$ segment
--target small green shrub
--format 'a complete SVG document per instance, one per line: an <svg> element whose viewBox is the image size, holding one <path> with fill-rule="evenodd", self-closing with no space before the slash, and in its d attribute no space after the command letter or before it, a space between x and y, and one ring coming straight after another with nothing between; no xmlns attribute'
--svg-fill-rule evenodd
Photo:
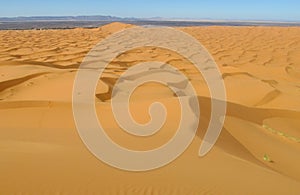
<svg viewBox="0 0 300 195"><path fill-rule="evenodd" d="M273 162L270 157L266 154L264 154L263 159L265 161L272 163Z"/></svg>

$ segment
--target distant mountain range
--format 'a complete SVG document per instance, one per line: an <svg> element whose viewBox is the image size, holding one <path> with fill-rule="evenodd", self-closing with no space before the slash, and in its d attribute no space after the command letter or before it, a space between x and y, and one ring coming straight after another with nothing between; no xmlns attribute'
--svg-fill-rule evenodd
<svg viewBox="0 0 300 195"><path fill-rule="evenodd" d="M300 22L278 21L267 21L259 20L261 21L241 20L224 20L202 19L176 18L165 18L161 17L143 18L126 18L111 16L93 15L95 16L43 16L21 17L0 17L0 30L15 30L38 29L70 29L79 27L84 28L96 28L107 24L113 22L121 22L128 23L136 25L145 25L168 26L210 26L214 25L223 26L300 26Z"/></svg>
<svg viewBox="0 0 300 195"><path fill-rule="evenodd" d="M295 22L299 23L300 21L282 21L260 20L233 20L227 19L219 20L207 18L200 19L186 18L167 18L159 17L145 18L125 17L108 16L98 15L95 15L91 16L32 16L24 17L26 16L10 17L0 17L0 22L33 22L60 21L78 21L76 22L85 21L177 21L198 22L277 22L283 22L288 23L290 22L295 23Z"/></svg>
<svg viewBox="0 0 300 195"><path fill-rule="evenodd" d="M0 17L0 21L3 22L11 22L34 21L130 21L141 20L137 18L124 18L112 16L106 16L96 15L94 16L35 16L25 17L21 16L17 17Z"/></svg>

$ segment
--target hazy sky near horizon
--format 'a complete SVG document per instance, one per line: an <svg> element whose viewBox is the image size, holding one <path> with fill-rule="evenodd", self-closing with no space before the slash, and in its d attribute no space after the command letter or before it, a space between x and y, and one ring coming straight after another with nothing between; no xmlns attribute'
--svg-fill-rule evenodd
<svg viewBox="0 0 300 195"><path fill-rule="evenodd" d="M262 20L295 20L300 21L300 0L223 0L139 0L55 0L23 0L2 0L0 8L0 17L31 16L66 16L89 15L109 15L123 17L156 17L179 18L189 18L202 19L206 18L213 19L239 19Z"/></svg>

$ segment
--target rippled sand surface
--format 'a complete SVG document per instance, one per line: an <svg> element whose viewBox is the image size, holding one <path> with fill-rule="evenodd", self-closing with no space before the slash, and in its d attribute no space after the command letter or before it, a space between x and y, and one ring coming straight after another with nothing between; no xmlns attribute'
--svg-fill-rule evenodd
<svg viewBox="0 0 300 195"><path fill-rule="evenodd" d="M272 194L300 194L300 27L193 27L177 28L196 38L211 53L221 72L226 86L227 100L227 113L222 133L212 151L202 158L197 155L210 118L210 97L207 85L200 73L196 71L192 64L177 53L160 48L147 47L130 50L117 57L109 64L97 86L95 100L98 117L110 138L124 147L137 150L147 150L159 147L168 141L175 133L180 115L178 99L170 89L157 83L148 83L138 88L131 97L131 112L136 121L142 123L149 121L148 108L153 101L161 101L168 111L166 123L158 133L150 137L140 138L127 134L119 128L113 117L110 105L112 88L121 74L130 67L141 62L152 61L162 61L174 66L189 77L198 94L201 114L197 135L190 146L180 157L170 164L152 171L134 173L115 169L100 161L90 153L78 135L72 113L72 93L74 79L78 68L84 57L97 43L113 33L133 26L119 23L113 23L96 29L0 31L0 194Z"/></svg>

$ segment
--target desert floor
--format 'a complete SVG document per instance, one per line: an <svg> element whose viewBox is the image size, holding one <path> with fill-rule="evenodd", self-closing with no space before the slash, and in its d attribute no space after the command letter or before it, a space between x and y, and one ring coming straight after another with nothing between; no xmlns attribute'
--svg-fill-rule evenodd
<svg viewBox="0 0 300 195"><path fill-rule="evenodd" d="M126 24L114 23L95 29L49 30L0 31L0 194L300 194L300 34L300 27L187 27L178 29L190 34L201 42L213 56L222 74L226 86L227 98L227 112L223 130L215 146L206 156L200 158L197 154L210 117L210 96L205 82L199 73L195 72L191 64L176 53L150 47L131 50L115 58L99 82L95 96L95 100L98 116L111 139L125 147L138 150L147 150L160 146L172 137L177 126L179 113L177 97L165 86L153 83L146 84L137 89L131 99L132 113L138 122L145 123L149 120L147 109L151 101L160 100L171 113L160 132L147 138L140 139L123 132L114 121L110 105L111 89L122 72L131 66L144 61L163 61L178 67L180 71L189 76L193 84L197 86L198 98L201 110L200 123L197 134L192 143L184 153L172 163L156 170L144 172L128 172L111 167L96 158L84 145L76 130L72 109L72 96L73 84L77 69L86 54L100 41L111 34L132 26Z"/></svg>

